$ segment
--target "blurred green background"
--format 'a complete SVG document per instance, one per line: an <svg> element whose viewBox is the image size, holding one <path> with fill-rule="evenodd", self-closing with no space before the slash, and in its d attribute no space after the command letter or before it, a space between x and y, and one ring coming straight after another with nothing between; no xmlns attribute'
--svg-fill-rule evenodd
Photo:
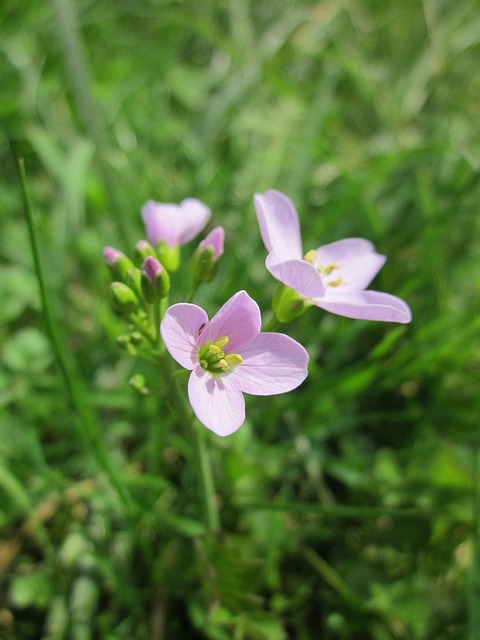
<svg viewBox="0 0 480 640"><path fill-rule="evenodd" d="M274 0L55 0L42 2L3 0L0 7L0 165L0 638L7 640L225 639L476 640L480 637L480 456L479 442L480 288L480 3L476 0ZM133 360L114 345L123 327L108 306L109 277L101 253L107 243L128 253L144 235L139 211L146 199L175 203L196 196L213 210L210 228L220 224L226 229L226 251L215 283L201 289L197 300L211 315L236 289L247 289L267 317L275 284L264 267L265 252L256 224L252 194L271 188L282 190L297 204L306 250L349 236L368 237L389 258L373 287L405 298L413 309L413 324L404 326L348 320L313 309L283 329L310 351L310 377L297 391L270 399L247 398L248 422L230 439L209 438L224 534L213 537L203 533L191 441L162 409L157 394L167 396L153 366ZM70 395L48 339L29 242L16 161L24 157L35 222L60 342L76 388ZM174 275L171 301L182 300L189 288L188 269ZM127 387L129 378L137 372L145 376L152 393L143 397ZM135 518L130 517L112 476L136 504ZM195 242L182 250L186 262Z"/></svg>

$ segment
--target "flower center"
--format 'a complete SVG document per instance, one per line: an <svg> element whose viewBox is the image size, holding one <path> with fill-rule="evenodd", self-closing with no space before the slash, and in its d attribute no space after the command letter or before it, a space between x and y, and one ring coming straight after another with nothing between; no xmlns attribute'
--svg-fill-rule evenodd
<svg viewBox="0 0 480 640"><path fill-rule="evenodd" d="M303 259L305 260L314 266L322 277L322 279L326 285L333 287L338 287L344 284L343 278L340 276L331 280L325 279L332 274L336 270L340 268L338 264L334 263L326 266L320 265L315 264L317 253L315 250L310 250L305 254Z"/></svg>
<svg viewBox="0 0 480 640"><path fill-rule="evenodd" d="M235 354L227 354L223 348L228 344L229 340L228 336L224 336L204 345L200 348L198 353L200 365L204 370L214 374L221 374L230 370L235 366L243 362L242 356Z"/></svg>

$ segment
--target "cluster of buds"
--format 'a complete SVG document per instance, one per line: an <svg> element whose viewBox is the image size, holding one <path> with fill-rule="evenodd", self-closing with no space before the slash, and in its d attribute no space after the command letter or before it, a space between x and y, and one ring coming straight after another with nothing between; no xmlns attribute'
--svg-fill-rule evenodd
<svg viewBox="0 0 480 640"><path fill-rule="evenodd" d="M170 274L178 269L180 262L180 245L187 242L200 232L210 218L210 210L197 200L187 199L179 205L167 204L159 204L149 200L142 210L142 216L145 223L148 240L141 240L137 242L131 259L119 250L109 246L104 249L104 258L112 276L113 281L110 286L110 297L113 310L128 324L128 331L117 338L117 345L133 354L140 355L145 344L149 349L158 345L159 331L156 322L160 316L159 309L162 303L167 301L170 288ZM216 275L219 258L223 254L224 228L218 227L211 231L205 239L201 241L191 260L190 267L194 291L202 282L211 282Z"/></svg>

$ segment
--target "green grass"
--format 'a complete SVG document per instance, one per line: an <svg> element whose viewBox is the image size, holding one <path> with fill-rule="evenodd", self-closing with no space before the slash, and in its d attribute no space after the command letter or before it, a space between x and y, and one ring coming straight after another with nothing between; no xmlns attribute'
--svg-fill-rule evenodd
<svg viewBox="0 0 480 640"><path fill-rule="evenodd" d="M480 271L480 143L480 3L476 0L420 0L224 1L162 0L22 3L6 0L1 4L0 253L0 639L147 640L198 638L248 640L459 640L480 638L480 478L479 465ZM282 329L310 351L309 378L296 392L271 398L247 398L247 422L235 435L223 440L207 434L223 534L215 537L205 527L195 440L163 408L171 395L155 365L134 359L117 348L114 340L125 329L108 304L109 276L101 255L106 244L130 253L144 233L139 212L146 199L177 203L191 195L212 207L211 227L221 224L226 229L226 252L214 283L200 288L195 301L211 314L238 289L244 288L257 300L267 321L275 283L264 267L265 254L253 211L253 194L271 188L288 193L298 208L306 250L348 236L368 237L388 259L373 287L405 298L412 307L414 321L407 327L349 320L313 309ZM24 158L33 225L45 281L41 296L17 165ZM173 276L171 302L184 299L190 288L187 268ZM127 384L134 373L144 374L151 395L136 394ZM196 242L182 249L185 267Z"/></svg>

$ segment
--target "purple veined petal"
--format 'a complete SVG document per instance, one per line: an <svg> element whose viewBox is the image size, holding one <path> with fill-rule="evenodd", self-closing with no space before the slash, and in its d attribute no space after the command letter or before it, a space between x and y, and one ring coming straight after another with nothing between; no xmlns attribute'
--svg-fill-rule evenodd
<svg viewBox="0 0 480 640"><path fill-rule="evenodd" d="M376 291L364 291L362 292L343 294L337 293L329 295L322 299L314 300L313 304L323 309L332 313L344 316L349 318L402 323L409 323L412 318L411 310L407 304L399 298L390 294Z"/></svg>
<svg viewBox="0 0 480 640"><path fill-rule="evenodd" d="M198 234L208 222L211 214L210 209L196 199L185 199L180 205L159 203L149 200L142 208L142 217L150 243L154 246L161 241L165 241L170 247L186 243Z"/></svg>
<svg viewBox="0 0 480 640"><path fill-rule="evenodd" d="M226 349L228 353L235 353L242 344L250 340L260 333L261 327L261 317L259 308L256 302L244 291L239 291L224 304L210 321L202 334L201 344L227 335L229 339L228 347Z"/></svg>
<svg viewBox="0 0 480 640"><path fill-rule="evenodd" d="M305 260L290 260L279 262L276 252L271 252L267 257L265 264L269 272L278 280L287 286L292 288L304 298L317 298L323 296L325 292L325 288L322 278L315 267Z"/></svg>
<svg viewBox="0 0 480 640"><path fill-rule="evenodd" d="M368 286L385 262L386 257L376 252L371 242L361 238L347 238L319 247L316 251L315 266L324 268L334 265L339 265L327 276L322 276L326 285L330 281L334 282L341 278L341 286L342 294L346 292L361 291Z"/></svg>
<svg viewBox="0 0 480 640"><path fill-rule="evenodd" d="M235 367L230 376L234 381L237 388L244 392L254 395L273 395L287 392L296 388L304 381L308 374L307 368L309 357L304 347L287 335L276 333L262 333L242 347L240 354L243 359L243 363Z"/></svg>
<svg viewBox="0 0 480 640"><path fill-rule="evenodd" d="M223 254L224 250L224 238L225 234L224 230L220 225L211 231L199 244L199 251L203 251L208 248L212 248L214 253L214 259L217 260Z"/></svg>
<svg viewBox="0 0 480 640"><path fill-rule="evenodd" d="M254 204L262 238L268 252L274 250L279 261L303 258L299 223L297 213L293 204L287 196L275 190L270 190L263 194L255 194L254 199Z"/></svg>
<svg viewBox="0 0 480 640"><path fill-rule="evenodd" d="M191 406L197 418L203 425L216 434L223 437L230 435L239 429L245 420L245 401L242 393L231 384L230 376L220 376L216 377L206 372L198 365L191 373L188 385L188 393Z"/></svg>
<svg viewBox="0 0 480 640"><path fill-rule="evenodd" d="M182 366L187 369L192 370L198 363L198 354L197 341L201 333L203 326L208 323L208 317L205 311L196 305L187 303L178 303L168 308L160 325L160 330L161 336L170 355Z"/></svg>

